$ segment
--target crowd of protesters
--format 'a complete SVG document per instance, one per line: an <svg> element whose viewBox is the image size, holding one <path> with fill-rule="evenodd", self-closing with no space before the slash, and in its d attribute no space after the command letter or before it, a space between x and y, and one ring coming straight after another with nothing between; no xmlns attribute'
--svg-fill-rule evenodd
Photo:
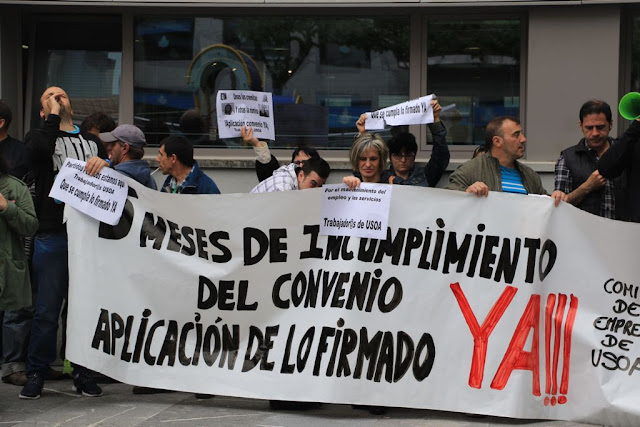
<svg viewBox="0 0 640 427"><path fill-rule="evenodd" d="M0 262L6 273L0 277L0 310L5 310L2 325L2 381L22 387L19 398L34 399L40 398L45 381L65 378L63 374L51 368L57 358L58 328L68 289L68 257L66 228L63 222L63 204L48 195L57 174L67 158L85 161L87 174L94 175L108 166L154 190L158 187L143 156L147 140L142 130L130 123L117 126L112 118L102 113L90 114L80 127L74 124L71 100L61 87L49 87L40 96L42 124L27 133L24 143L8 135L13 114L6 103L0 100ZM585 103L579 111L579 127L584 136L578 143L563 150L556 164L555 185L551 197L556 206L561 202L570 203L590 213L613 219L640 222L640 200L632 195L640 180L637 164L640 160L640 124L635 121L619 140L609 137L613 122L611 107L605 101L593 100ZM407 132L396 132L387 142L379 135L366 132L366 114L355 122L358 133L348 156L354 172L342 180L352 190L363 182L430 187L438 185L449 164L450 156L446 141L446 129L440 118L441 107L435 99L432 103L434 122L428 125L434 142L430 160L423 167L416 164L417 144L415 136ZM519 161L524 156L526 139L518 118L503 116L490 121L485 128L485 144L474 151L474 156L451 174L446 188L486 196L492 191L546 195L540 176L532 169ZM243 128L240 134L244 142L253 145L256 155L256 171L259 183L251 193L297 190L321 187L330 175L330 165L311 146L294 149L290 163L283 165L270 153L268 145L254 137L252 128ZM196 111L190 109L180 121L185 136L171 135L161 140L157 160L160 171L167 176L159 191L177 194L220 194L217 184L200 169L194 157L193 146L205 126ZM91 372L79 365L73 365L72 390L90 397L102 396L102 391ZM272 401L272 408L292 408L284 402ZM163 390L139 387L137 392L155 393ZM384 407L365 407L374 413L384 412Z"/></svg>

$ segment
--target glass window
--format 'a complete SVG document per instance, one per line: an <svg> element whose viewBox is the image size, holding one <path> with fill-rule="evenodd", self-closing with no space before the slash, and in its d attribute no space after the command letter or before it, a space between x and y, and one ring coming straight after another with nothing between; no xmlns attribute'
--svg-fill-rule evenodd
<svg viewBox="0 0 640 427"><path fill-rule="evenodd" d="M52 86L59 86L67 92L72 103L74 123L79 125L86 116L92 113L101 111L117 120L118 116L122 58L121 49L121 26L119 17L110 18L105 17L102 22L88 20L82 21L75 17L72 25L65 21L63 16L60 20L39 22L36 28L36 39L34 61L34 85L31 116L31 126L39 122L40 97L45 88ZM98 39L87 35L99 34Z"/></svg>
<svg viewBox="0 0 640 427"><path fill-rule="evenodd" d="M504 115L519 117L520 109L520 65L521 25L519 20L446 20L433 18L427 22L428 41L427 46L428 63L427 72L427 85L429 93L435 93L444 107L455 103L455 107L442 113L442 119L448 129L447 140L452 144L480 145L484 143L484 126L494 117Z"/></svg>
<svg viewBox="0 0 640 427"><path fill-rule="evenodd" d="M356 119L361 113L386 107L409 99L409 16L393 16L370 18L306 17L178 18L139 18L135 25L134 98L135 123L144 129L150 142L156 143L169 133L181 132L192 139L196 145L242 148L241 139L218 140L214 97L219 89L239 89L272 92L274 101L276 137L273 147L290 147L305 142L323 149L347 149L352 145ZM183 117L186 110L193 110Z"/></svg>
<svg viewBox="0 0 640 427"><path fill-rule="evenodd" d="M640 17L635 17L633 20L632 45L631 46L632 50L631 55L631 74L630 91L640 92Z"/></svg>

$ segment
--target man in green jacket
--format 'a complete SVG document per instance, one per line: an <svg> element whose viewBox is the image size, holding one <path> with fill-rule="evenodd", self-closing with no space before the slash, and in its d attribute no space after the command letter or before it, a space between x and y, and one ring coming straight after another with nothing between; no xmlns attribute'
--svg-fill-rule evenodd
<svg viewBox="0 0 640 427"><path fill-rule="evenodd" d="M27 261L21 238L27 236L33 236L37 230L38 222L30 192L25 184L21 181L8 174L8 169L2 155L0 155L0 237L0 265L4 265L4 274L0 276L0 310L15 310L32 305L29 271L27 267Z"/></svg>
<svg viewBox="0 0 640 427"><path fill-rule="evenodd" d="M542 185L540 177L534 170L517 161L524 156L526 139L519 121L516 117L501 116L493 119L488 123L485 129L485 143L489 151L472 159L461 166L451 174L449 183L445 188L473 193L479 196L487 196L489 191L507 192L523 194L537 194L544 195L548 194ZM566 199L566 195L558 190L552 196L557 206L560 201Z"/></svg>

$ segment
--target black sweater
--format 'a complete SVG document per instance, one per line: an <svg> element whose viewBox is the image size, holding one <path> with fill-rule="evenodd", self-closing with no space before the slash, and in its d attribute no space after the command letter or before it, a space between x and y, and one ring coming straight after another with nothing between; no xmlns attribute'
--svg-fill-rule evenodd
<svg viewBox="0 0 640 427"><path fill-rule="evenodd" d="M640 122L634 121L629 128L622 136L617 143L612 145L601 158L598 163L598 169L601 175L608 179L615 178L626 172L628 181L626 195L626 203L629 213L627 220L640 223L640 198L637 193L640 189Z"/></svg>
<svg viewBox="0 0 640 427"><path fill-rule="evenodd" d="M102 144L85 138L79 133L64 132L59 129L60 119L59 115L49 114L42 127L31 131L26 135L25 140L35 181L35 206L40 225L37 232L56 231L64 230L63 219L64 204L48 196L57 174L67 158L85 161L94 156L106 157L106 150Z"/></svg>

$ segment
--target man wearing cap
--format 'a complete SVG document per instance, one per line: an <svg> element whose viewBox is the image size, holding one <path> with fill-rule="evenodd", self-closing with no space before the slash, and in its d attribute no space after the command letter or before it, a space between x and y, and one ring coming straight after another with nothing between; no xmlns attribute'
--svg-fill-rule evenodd
<svg viewBox="0 0 640 427"><path fill-rule="evenodd" d="M148 163L142 159L146 142L145 135L136 125L125 124L117 127L111 132L100 133L100 139L106 143L113 143L110 159L103 159L99 157L94 157L89 160L86 165L86 170L89 175L96 175L104 166L113 166L115 170L134 179L138 182L152 189L157 190L156 184L150 173L150 169Z"/></svg>

